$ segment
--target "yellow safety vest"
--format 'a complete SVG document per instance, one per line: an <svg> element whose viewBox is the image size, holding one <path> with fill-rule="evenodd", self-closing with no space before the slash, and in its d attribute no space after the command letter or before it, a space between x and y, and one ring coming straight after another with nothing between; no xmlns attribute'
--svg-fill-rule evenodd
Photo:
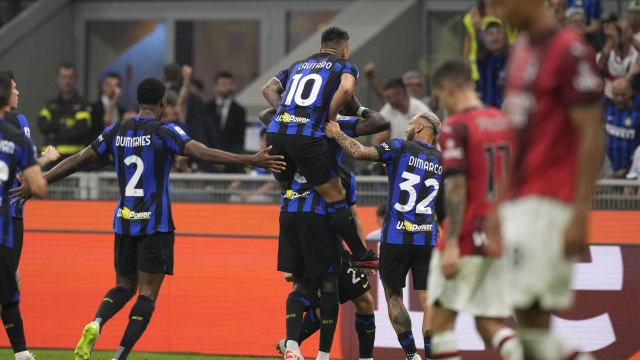
<svg viewBox="0 0 640 360"><path fill-rule="evenodd" d="M473 25L471 16L471 12L467 12L463 18L463 23L469 35L470 44L469 49L469 53L467 59L470 64L472 73L472 77L474 81L478 81L480 77L477 65L477 55L478 45L476 39L476 31ZM507 37L509 44L514 43L517 37L518 29L514 27L509 26L508 25L506 29L507 33Z"/></svg>

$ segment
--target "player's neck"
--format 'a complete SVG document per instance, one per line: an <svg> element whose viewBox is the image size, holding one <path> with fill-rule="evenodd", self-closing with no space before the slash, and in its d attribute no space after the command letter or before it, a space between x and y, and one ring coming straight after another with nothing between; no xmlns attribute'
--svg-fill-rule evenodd
<svg viewBox="0 0 640 360"><path fill-rule="evenodd" d="M138 115L139 118L148 118L153 117L151 118L156 118L156 114L152 111L147 109L140 109L140 111Z"/></svg>
<svg viewBox="0 0 640 360"><path fill-rule="evenodd" d="M336 50L330 49L321 48L320 51L320 53L327 53L332 54L336 56L340 56Z"/></svg>
<svg viewBox="0 0 640 360"><path fill-rule="evenodd" d="M558 27L558 25L554 17L543 6L536 11L532 15L530 19L529 23L523 26L523 30L528 33L532 40L535 40L543 38L551 32Z"/></svg>
<svg viewBox="0 0 640 360"><path fill-rule="evenodd" d="M466 90L458 93L454 102L455 104L453 111L454 114L460 113L470 109L483 107L484 105L479 98L474 90Z"/></svg>

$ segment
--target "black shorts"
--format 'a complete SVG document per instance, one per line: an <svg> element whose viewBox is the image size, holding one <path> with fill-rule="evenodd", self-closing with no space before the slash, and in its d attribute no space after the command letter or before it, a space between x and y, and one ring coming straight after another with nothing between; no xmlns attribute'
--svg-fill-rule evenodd
<svg viewBox="0 0 640 360"><path fill-rule="evenodd" d="M15 302L19 302L19 292L15 272L16 265L13 263L15 262L14 249L3 246L5 245L0 245L0 305L7 305Z"/></svg>
<svg viewBox="0 0 640 360"><path fill-rule="evenodd" d="M371 288L369 281L365 274L360 271L352 269L349 264L349 258L342 256L342 270L339 275L338 284L338 290L340 305L356 299L369 291ZM307 298L311 305L311 308L318 308L321 295L320 283L321 279L319 278L314 278L308 281L308 285L309 293Z"/></svg>
<svg viewBox="0 0 640 360"><path fill-rule="evenodd" d="M174 256L174 232L157 232L149 235L129 236L115 233L114 260L115 270L118 275L127 275L137 271L153 274L157 274L163 272L169 275L173 275Z"/></svg>
<svg viewBox="0 0 640 360"><path fill-rule="evenodd" d="M13 227L14 241L13 247L11 253L13 257L13 262L15 267L13 272L17 271L23 247L24 231L24 223L22 218L13 217L12 219L13 223Z"/></svg>
<svg viewBox="0 0 640 360"><path fill-rule="evenodd" d="M407 285L405 281L409 271L412 270L413 282L413 288L416 290L427 290L427 283L430 259L431 258L432 246L428 245L420 245L390 244L383 241L380 245L380 252L379 271L382 282L394 288L403 288Z"/></svg>
<svg viewBox="0 0 640 360"><path fill-rule="evenodd" d="M339 243L337 237L326 216L313 213L302 212L298 213L280 212L280 228L278 254L278 271L287 272L299 276L310 278L323 276L333 272L340 271Z"/></svg>
<svg viewBox="0 0 640 360"><path fill-rule="evenodd" d="M339 164L333 152L330 148L327 137L315 138L310 136L306 136L293 134L267 133L267 146L272 146L270 153L272 155L282 155L286 164L286 169L279 173L274 173L275 179L279 182L287 182L292 181L297 170L300 172L312 186L318 186L326 183L334 177L338 176L340 169Z"/></svg>

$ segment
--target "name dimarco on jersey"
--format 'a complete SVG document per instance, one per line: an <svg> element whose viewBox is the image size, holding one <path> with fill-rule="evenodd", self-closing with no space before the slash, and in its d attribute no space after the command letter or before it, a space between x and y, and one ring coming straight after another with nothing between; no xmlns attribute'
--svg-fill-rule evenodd
<svg viewBox="0 0 640 360"><path fill-rule="evenodd" d="M136 212L131 210L126 207L125 207L121 209L118 209L117 216L118 217L128 220L146 220L150 219L152 213L150 212Z"/></svg>
<svg viewBox="0 0 640 360"><path fill-rule="evenodd" d="M442 174L443 169L442 166L426 161L420 159L413 156L411 156L409 160L409 164L410 166L414 166L417 168L423 169L426 171Z"/></svg>
<svg viewBox="0 0 640 360"><path fill-rule="evenodd" d="M310 121L310 119L302 117L297 117L293 115L286 113L283 114L278 116L277 116L275 120L279 122L292 123L306 123Z"/></svg>

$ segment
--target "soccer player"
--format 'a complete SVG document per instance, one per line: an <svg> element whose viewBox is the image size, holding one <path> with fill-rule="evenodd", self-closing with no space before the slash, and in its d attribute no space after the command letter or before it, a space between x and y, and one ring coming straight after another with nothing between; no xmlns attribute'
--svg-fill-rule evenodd
<svg viewBox="0 0 640 360"><path fill-rule="evenodd" d="M105 129L93 144L62 162L45 175L46 180L51 184L72 174L91 162L110 154L114 157L121 196L114 214L116 286L105 295L93 321L85 327L80 341L75 350L75 360L85 360L90 358L92 349L104 325L139 291L139 295L131 310L128 325L114 359L126 359L135 344L143 334L153 313L160 288L165 274L173 275L174 228L171 212L169 174L173 157L177 154L221 165L249 165L265 168L271 171L279 171L284 168L284 162L278 161L281 157L268 155L268 148L253 156L232 154L208 148L200 143L191 140L183 130L172 124L162 124L160 120L166 105L164 85L157 79L147 78L138 85L137 96L140 112L138 116L118 122ZM22 187L13 190L18 198L28 199L30 195L29 189Z"/></svg>
<svg viewBox="0 0 640 360"><path fill-rule="evenodd" d="M4 326L16 358L16 360L29 360L33 359L33 355L28 351L26 344L23 322L18 301L10 306L4 308L1 315ZM21 281L19 269L19 265L23 244L24 227L23 223L24 209L21 202L11 202L9 212L12 217L14 240L13 252L14 258L13 265L15 266L16 280L18 284L18 291L21 287ZM27 119L21 114L17 114L10 112L18 107L18 97L19 93L13 72L10 70L2 70L0 73L8 76L12 81L12 93L8 104L5 108L5 121L13 126L30 138L30 129ZM49 145L46 150L38 160L38 162L41 168L56 160L59 156L57 150ZM13 188L18 187L20 183L17 175L13 182ZM21 169L18 167L16 174L20 173Z"/></svg>
<svg viewBox="0 0 640 360"><path fill-rule="evenodd" d="M386 164L389 178L389 194L380 247L380 275L388 305L389 317L408 360L421 359L417 351L411 327L411 320L403 302L403 290L409 269L413 270L413 288L417 290L424 313L422 330L425 342L425 348L429 357L430 334L427 321L427 279L432 246L435 245L438 234L434 208L436 198L441 182L442 171L440 151L432 146L440 129L440 120L431 112L417 114L410 122L406 134L406 141L394 139L374 147L366 147L345 135L340 129L337 123L332 122L325 124L325 131L328 137L336 140L341 147L356 159L378 161Z"/></svg>
<svg viewBox="0 0 640 360"><path fill-rule="evenodd" d="M47 185L43 177L35 155L35 147L29 138L4 119L6 108L10 106L10 100L14 97L15 86L11 78L6 73L0 73L0 190L1 194L0 201L0 230L2 235L0 239L0 312L9 309L15 308L19 302L19 288L16 276L16 257L14 247L15 232L10 218L9 189L19 168L23 175L25 188L29 188L32 194L39 196L45 196ZM33 357L28 353L15 356L16 358L29 359Z"/></svg>
<svg viewBox="0 0 640 360"><path fill-rule="evenodd" d="M338 271L341 267L336 236L329 222L331 208L301 172L296 172L283 196L280 219L280 232L278 262L278 270L287 273L291 273L294 285L286 303L287 316L286 325L286 340L284 344L284 358L293 360L302 359L299 348L299 337L303 323L302 315L309 304L307 297L310 287L307 279L315 278L321 294L320 315L322 319L318 360L328 359L336 327L339 308L338 281ZM390 124L388 120L378 113L362 107L356 98L352 97L345 108L346 113L354 111L361 114L364 118L342 116L336 123L352 137L372 134L388 129ZM344 151L334 140L326 142L338 164ZM269 127L272 117L268 117L272 110L265 110L259 115L262 121ZM361 247L363 234L361 228L356 230ZM349 210L356 224L360 220Z"/></svg>
<svg viewBox="0 0 640 360"><path fill-rule="evenodd" d="M276 75L262 89L265 99L277 112L268 127L267 144L273 147L273 154L283 155L287 164L286 168L281 174L274 174L284 194L297 171L304 174L307 180L328 203L328 214L331 224L344 239L358 261L366 262L378 260L372 251L368 251L362 244L357 233L357 228L349 210L339 178L339 164L330 150L322 127L327 122L336 121L339 112L352 97L358 75L358 68L348 61L349 43L349 35L345 30L331 26L322 33L320 52L296 62Z"/></svg>
<svg viewBox="0 0 640 360"><path fill-rule="evenodd" d="M354 304L356 310L355 319L355 326L358 338L360 353L360 360L372 360L375 337L375 323L373 299L369 291L371 287L366 277L365 272L369 275L373 275L376 270L366 269L362 272L351 267L351 255L344 246L340 246L341 269L338 275L338 294L340 305L350 301ZM310 308L302 320L299 334L296 340L299 345L316 332L324 325L323 318L319 310L323 302L322 291L320 286L321 279L306 279L308 284L306 296ZM295 192L291 189L287 192L283 200L283 211L290 209L304 209L306 199L313 198L319 198L313 187L305 183L300 183L294 180L293 187L298 189ZM364 242L364 234L356 207L356 185L354 173L345 166L341 165L340 179L343 187L346 191L346 198L357 225L363 244ZM277 343L278 351L284 356L286 352L286 338ZM285 272L285 279L290 282L294 280L293 274ZM326 207L326 203L320 197L320 202ZM321 341L324 339L321 332Z"/></svg>
<svg viewBox="0 0 640 360"><path fill-rule="evenodd" d="M445 230L444 241L440 241L431 258L428 286L428 304L433 307L432 352L435 359L459 360L460 356L457 350L454 325L457 314L463 310L475 315L477 328L482 338L508 360L524 360L522 347L514 331L504 325L504 319L511 315L511 310L506 299L505 266L503 257L487 257L486 238L483 228L483 221L490 212L497 197L512 149L512 128L509 120L498 108L485 107L476 92L470 66L466 60L447 60L437 67L432 76L433 92L450 116L443 125L439 140L443 160L442 164L446 183L445 198L448 214L448 224Z"/></svg>
<svg viewBox="0 0 640 360"><path fill-rule="evenodd" d="M504 242L508 279L509 298L514 308L518 322L518 335L523 345L526 357L542 359L588 359L590 355L578 355L577 351L549 332L551 313L572 307L575 293L570 289L572 267L586 246L587 222L595 181L602 164L604 147L602 133L603 115L601 103L603 84L596 67L594 53L580 35L569 29L561 28L546 8L544 0L496 0L499 16L524 33L511 49L506 82L507 105L505 111L517 129L517 149L506 193L498 208ZM488 221L487 235L491 241L498 240L500 234L497 218Z"/></svg>

